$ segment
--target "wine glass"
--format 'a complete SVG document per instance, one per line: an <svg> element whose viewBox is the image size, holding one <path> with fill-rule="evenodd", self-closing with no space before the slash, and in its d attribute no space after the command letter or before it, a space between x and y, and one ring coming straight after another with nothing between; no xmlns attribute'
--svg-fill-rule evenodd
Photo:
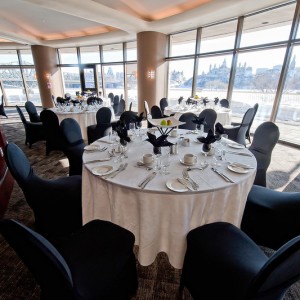
<svg viewBox="0 0 300 300"><path fill-rule="evenodd" d="M129 123L129 129L132 135L135 135L135 123Z"/></svg>
<svg viewBox="0 0 300 300"><path fill-rule="evenodd" d="M161 173L162 175L166 175L169 174L168 166L170 165L170 158L169 147L162 147L162 153L160 157L160 163L162 168L161 169Z"/></svg>
<svg viewBox="0 0 300 300"><path fill-rule="evenodd" d="M211 144L203 144L202 148L202 152L205 157L204 161L200 164L204 166L207 165L208 165L207 158L207 156L209 152L211 149Z"/></svg>
<svg viewBox="0 0 300 300"><path fill-rule="evenodd" d="M138 127L138 136L140 137L141 136L141 132L140 131L142 126L142 122L137 122L136 126Z"/></svg>

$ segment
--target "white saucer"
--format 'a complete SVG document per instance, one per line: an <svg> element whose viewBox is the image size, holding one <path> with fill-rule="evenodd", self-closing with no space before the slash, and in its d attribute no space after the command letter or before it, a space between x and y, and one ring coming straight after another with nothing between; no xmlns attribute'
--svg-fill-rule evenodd
<svg viewBox="0 0 300 300"><path fill-rule="evenodd" d="M98 166L93 168L92 171L92 172L94 175L98 175L101 176L106 174L112 170L113 168L112 166L106 165L101 165L103 166Z"/></svg>
<svg viewBox="0 0 300 300"><path fill-rule="evenodd" d="M146 166L150 166L153 164L153 160L151 163L144 163L141 159L140 161L139 159L138 164Z"/></svg>
<svg viewBox="0 0 300 300"><path fill-rule="evenodd" d="M196 162L189 164L184 162L183 159L180 159L181 164L188 166L192 166L196 164Z"/></svg>
<svg viewBox="0 0 300 300"><path fill-rule="evenodd" d="M245 149L245 146L242 145L237 143L228 143L227 145L232 148L239 149Z"/></svg>
<svg viewBox="0 0 300 300"><path fill-rule="evenodd" d="M178 192L184 192L188 191L188 188L186 187L182 184L176 179L171 179L166 182L166 184L167 188L173 191Z"/></svg>
<svg viewBox="0 0 300 300"><path fill-rule="evenodd" d="M228 169L236 173L244 174L249 172L249 169L245 169L241 167L229 165L228 166L227 165Z"/></svg>

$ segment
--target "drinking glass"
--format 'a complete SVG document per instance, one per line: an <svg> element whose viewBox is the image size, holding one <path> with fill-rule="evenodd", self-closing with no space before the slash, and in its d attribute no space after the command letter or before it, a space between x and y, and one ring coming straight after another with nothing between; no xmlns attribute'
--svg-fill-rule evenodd
<svg viewBox="0 0 300 300"><path fill-rule="evenodd" d="M160 157L161 173L163 175L169 174L168 166L170 165L170 158L169 147L162 147L162 153Z"/></svg>

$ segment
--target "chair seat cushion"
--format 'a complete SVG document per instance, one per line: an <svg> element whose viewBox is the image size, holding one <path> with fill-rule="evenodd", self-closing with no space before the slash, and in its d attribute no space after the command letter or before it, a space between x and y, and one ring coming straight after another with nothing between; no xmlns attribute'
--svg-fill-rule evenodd
<svg viewBox="0 0 300 300"><path fill-rule="evenodd" d="M74 284L76 288L76 294L80 295L81 299L111 299L111 295L117 295L122 292L122 287L120 290L120 280L125 289L130 289L133 276L130 276L130 272L134 272L130 269L130 265L135 267L135 260L132 252L135 238L133 234L127 230L110 222L98 220L95 220L88 223L61 245L58 246L60 252L67 262L71 271Z"/></svg>

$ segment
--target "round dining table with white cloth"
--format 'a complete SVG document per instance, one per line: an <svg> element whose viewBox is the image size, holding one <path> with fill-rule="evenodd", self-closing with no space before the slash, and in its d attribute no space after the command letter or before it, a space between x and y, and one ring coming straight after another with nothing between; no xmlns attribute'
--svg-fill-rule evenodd
<svg viewBox="0 0 300 300"><path fill-rule="evenodd" d="M189 112L191 112L199 116L199 115L204 109L205 108L198 106L199 107L190 106L192 107L187 106L183 106L177 105L176 106L170 107L166 107L164 111L164 115L171 116L169 115L174 114L174 116L178 121L182 114ZM230 125L231 123L232 110L230 109L217 107L215 110L216 110L217 116L216 123L220 123L223 125Z"/></svg>
<svg viewBox="0 0 300 300"><path fill-rule="evenodd" d="M87 128L88 126L96 124L96 116L97 110L100 108L93 108L91 105L91 108L82 110L74 108L73 106L67 107L69 106L67 106L64 111L56 108L52 108L52 110L56 113L57 117L58 115L59 123L64 119L67 118L71 118L77 121L80 127L82 135L82 138L86 141L88 140L87 133ZM114 112L112 107L110 107L110 108L112 112L112 116L111 120L112 122L115 118Z"/></svg>
<svg viewBox="0 0 300 300"><path fill-rule="evenodd" d="M202 153L202 144L198 142L196 134L192 131L178 130L182 137L190 140L189 146L178 145L178 154L170 156L169 174L163 176L159 171L143 190L137 185L153 171L136 165L142 158L143 154L153 152L153 147L146 139L146 135L137 136L134 140L128 143L126 155L122 162L128 164L127 168L115 177L106 179L93 173L101 166L105 166L116 169L121 163L117 161L116 157L110 158L108 151L115 147L109 137L105 137L93 143L102 149L107 146L107 151L85 151L83 157L82 188L82 207L84 224L95 219L107 220L126 228L135 235L135 243L138 247L138 259L141 265L147 266L153 263L158 253L162 251L166 253L172 266L178 269L182 268L186 247L186 236L189 231L204 224L221 221L229 222L239 227L241 223L247 196L253 184L256 172L256 160L249 150L232 148L223 142L225 157L217 169L231 179L234 183L227 182L210 168L215 161L212 155L206 157L209 166L203 170L195 170L189 171L189 175L200 186L197 191L176 192L167 188L166 183L183 176L182 171L187 167L181 162L185 153L193 153L197 158L197 166L206 159ZM243 174L234 172L228 169L228 162L245 163L253 168L245 170ZM171 143L180 143L179 137L167 137ZM106 161L93 161L97 159Z"/></svg>

